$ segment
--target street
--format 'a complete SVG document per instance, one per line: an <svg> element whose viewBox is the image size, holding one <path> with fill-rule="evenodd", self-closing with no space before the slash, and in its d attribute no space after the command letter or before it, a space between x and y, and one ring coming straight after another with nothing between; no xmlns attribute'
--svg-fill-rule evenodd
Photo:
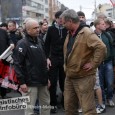
<svg viewBox="0 0 115 115"><path fill-rule="evenodd" d="M10 111L4 111L6 112L0 111L0 115L24 115L24 111L22 110L14 110ZM108 107L107 105L106 110L106 112L104 113L101 114L103 115L115 115L115 107ZM20 95L14 92L12 92L7 95L10 97L19 97ZM60 109L58 109L58 113L54 114L50 114L53 115L65 115L64 112L64 110ZM115 104L115 95L114 93L114 97L113 100ZM84 114L79 114L82 115Z"/></svg>

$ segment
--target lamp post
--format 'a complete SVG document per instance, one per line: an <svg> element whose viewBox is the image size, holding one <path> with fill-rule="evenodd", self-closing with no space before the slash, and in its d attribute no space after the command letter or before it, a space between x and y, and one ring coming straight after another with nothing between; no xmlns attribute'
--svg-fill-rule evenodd
<svg viewBox="0 0 115 115"><path fill-rule="evenodd" d="M112 2L113 8L113 17L115 20L115 0L110 0L111 4Z"/></svg>

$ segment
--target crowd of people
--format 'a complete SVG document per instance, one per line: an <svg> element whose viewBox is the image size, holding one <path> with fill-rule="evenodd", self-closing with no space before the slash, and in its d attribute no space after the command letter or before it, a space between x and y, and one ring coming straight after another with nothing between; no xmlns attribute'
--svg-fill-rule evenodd
<svg viewBox="0 0 115 115"><path fill-rule="evenodd" d="M15 21L11 20L6 23L2 23L0 26L0 55L11 45L12 55L11 60L3 59L0 60L0 77L4 79L9 75L9 69L12 67L13 72L12 77L14 81L19 84L19 89L23 92L21 96L29 96L30 100L27 104L27 109L24 110L25 115L34 115L38 114L43 115L48 115L57 113L59 107L57 97L57 83L59 83L59 87L61 91L61 97L60 104L66 115L78 115L80 111L85 115L95 115L106 112L106 106L114 107L113 97L114 95L114 88L115 80L114 76L115 64L115 28L111 20L110 20L102 13L98 15L96 20L89 25L87 25L85 14L81 11L77 12L69 8L68 10L56 12L55 17L55 21L50 25L46 19L39 22L37 20L30 18L25 19L23 26L17 26ZM7 99L7 89L1 86L0 89L0 94L3 99ZM98 101L95 101L97 97ZM35 107L33 110L33 105Z"/></svg>

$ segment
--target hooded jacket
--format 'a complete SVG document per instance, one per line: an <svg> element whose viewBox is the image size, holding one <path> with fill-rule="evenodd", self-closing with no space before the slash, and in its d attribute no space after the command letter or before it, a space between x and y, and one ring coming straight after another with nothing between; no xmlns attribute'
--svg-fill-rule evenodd
<svg viewBox="0 0 115 115"><path fill-rule="evenodd" d="M68 34L65 41L64 48L64 58L65 60L64 67L66 74L67 77L75 78L79 78L84 77L91 75L95 75L96 73L96 69L102 61L105 56L106 52L106 47L102 41L98 38L96 34L91 31L88 27L82 27L78 33L78 30L76 35L75 33L75 38L74 42L72 46L72 48L68 55L67 54L68 49L67 48L68 42L70 38L70 33L68 33ZM89 71L85 71L83 68L83 66L87 63L91 63L93 66L93 68Z"/></svg>
<svg viewBox="0 0 115 115"><path fill-rule="evenodd" d="M22 39L22 37L21 33L17 30L13 31L8 32L9 39L12 41L15 46L16 46L17 42L21 39Z"/></svg>
<svg viewBox="0 0 115 115"><path fill-rule="evenodd" d="M54 25L49 27L46 35L45 45L45 49L46 57L49 58L62 58L63 60L63 47L64 43L67 33L67 29L66 29L62 26L60 26L56 24L54 24Z"/></svg>

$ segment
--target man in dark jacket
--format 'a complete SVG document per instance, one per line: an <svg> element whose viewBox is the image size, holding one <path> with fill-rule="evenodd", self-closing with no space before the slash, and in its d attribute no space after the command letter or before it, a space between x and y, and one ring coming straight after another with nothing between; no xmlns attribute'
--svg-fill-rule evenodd
<svg viewBox="0 0 115 115"><path fill-rule="evenodd" d="M111 106L109 107L114 107L115 105L113 101L113 86L112 88L113 84L114 75L113 70L113 63L112 65L113 61L112 63L115 50L114 52L114 50L112 40L112 36L110 35L111 34L105 31L106 29L106 25L104 20L100 19L96 19L94 22L94 25L96 29L95 28L95 32L97 35L103 42L106 46L107 50L107 54L102 63L100 64L99 69L99 75L100 83L102 91L102 95L103 103L105 104L107 100L107 105ZM105 86L106 88L106 93L105 90Z"/></svg>
<svg viewBox="0 0 115 115"><path fill-rule="evenodd" d="M12 20L11 19L8 23L8 31L9 39L12 40L12 41L16 47L17 42L21 39L22 39L22 37L21 33L17 30L16 26L16 22Z"/></svg>
<svg viewBox="0 0 115 115"><path fill-rule="evenodd" d="M6 50L10 43L9 42L8 36L6 31L0 28L0 55ZM6 94L6 89L1 87L0 85L0 93L2 98L5 98ZM3 70L3 66L1 66L5 64L3 64L3 60L1 61L0 59L0 64L2 64L0 67L0 77L4 77L2 75Z"/></svg>
<svg viewBox="0 0 115 115"><path fill-rule="evenodd" d="M15 52L13 56L14 62L14 66L17 77L19 81L22 92L27 93L30 97L30 102L28 105L27 111L26 109L25 111L25 115L34 114L33 110L34 108L32 107L36 104L35 103L37 97L39 100L41 115L50 115L50 107L49 109L50 101L50 96L48 90L48 82L47 67L47 63L45 55L43 48L41 44L41 40L37 38L39 31L39 27L38 22L32 19L26 23L26 28L25 28L27 33L25 35L25 39L20 40L17 44L17 45L14 51ZM43 107L46 106L48 107Z"/></svg>
<svg viewBox="0 0 115 115"><path fill-rule="evenodd" d="M8 46L9 46L10 42L8 38L8 35L6 31L0 28L0 55L5 51Z"/></svg>
<svg viewBox="0 0 115 115"><path fill-rule="evenodd" d="M15 45L13 45L11 40L8 38L8 34L7 33L5 29L4 31L3 27L2 30L0 27L0 55L7 49L9 45L11 45L13 50L14 46ZM5 66L9 65L8 61L7 63L5 58L4 61L2 58L0 61L1 66L0 64L0 77L4 78L4 72L5 68L4 70ZM0 93L2 98L7 98L6 95L6 88L0 87ZM3 26L2 24L1 28L2 26Z"/></svg>
<svg viewBox="0 0 115 115"><path fill-rule="evenodd" d="M60 88L62 92L63 95L64 87L64 83L65 75L63 67L64 60L63 51L63 45L67 34L67 30L62 26L62 23L61 18L58 17L61 15L62 11L58 11L55 15L56 21L53 25L49 27L46 35L45 48L46 52L47 60L50 70L50 76L51 86L50 88L51 106L54 106L54 109L51 109L52 114L57 112L57 101L56 94L57 82L59 76L59 80ZM63 98L62 100L62 106L63 104Z"/></svg>

